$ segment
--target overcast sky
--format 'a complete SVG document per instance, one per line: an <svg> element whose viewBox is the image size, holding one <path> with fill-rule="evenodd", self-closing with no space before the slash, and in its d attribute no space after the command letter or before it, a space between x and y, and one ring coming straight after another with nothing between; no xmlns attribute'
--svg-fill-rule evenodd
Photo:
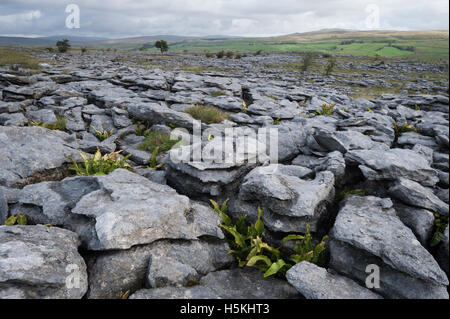
<svg viewBox="0 0 450 319"><path fill-rule="evenodd" d="M449 29L449 0L334 0L163 0L106 0L0 0L0 35L29 36L67 35L96 36L114 38L136 36L169 34L174 35L195 35L200 36L213 35L256 36L283 35L292 33L312 31L327 28L339 28L365 30L373 28L376 23L366 23L369 14L373 18L376 13L373 9L367 10L367 5L374 4L379 8L379 29L416 30ZM68 15L65 11L67 4L77 4L80 9L80 29L68 29L65 24Z"/></svg>

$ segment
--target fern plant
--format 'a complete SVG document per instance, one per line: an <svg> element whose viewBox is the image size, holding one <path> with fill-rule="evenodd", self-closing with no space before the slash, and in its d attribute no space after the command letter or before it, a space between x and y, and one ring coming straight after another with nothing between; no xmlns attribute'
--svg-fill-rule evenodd
<svg viewBox="0 0 450 319"><path fill-rule="evenodd" d="M316 114L320 116L331 116L333 114L336 104L332 104L328 105L327 104L323 104L321 108L323 109L315 111Z"/></svg>
<svg viewBox="0 0 450 319"><path fill-rule="evenodd" d="M76 163L73 159L69 157L73 164L69 169L75 172L75 174L78 176L106 175L117 169L123 168L124 169L131 169L131 166L125 161L132 155L130 154L125 157L118 156L122 151L115 152L102 156L101 151L98 149L94 156L88 157L84 154L80 152L79 153L84 161L80 164Z"/></svg>
<svg viewBox="0 0 450 319"><path fill-rule="evenodd" d="M114 129L113 129L110 131L106 131L106 130L102 132L97 130L94 126L91 126L94 131L96 136L99 141L103 141L107 139L113 135L114 133Z"/></svg>
<svg viewBox="0 0 450 319"><path fill-rule="evenodd" d="M164 163L160 163L157 158L157 157L159 153L159 147L156 147L153 151L151 156L149 160L149 164L148 169L155 170L155 171L163 167L164 165Z"/></svg>
<svg viewBox="0 0 450 319"><path fill-rule="evenodd" d="M281 246L276 248L269 245L263 241L263 237L265 229L264 223L262 219L263 215L262 209L258 206L258 217L255 224L247 225L245 214L238 218L235 224L227 214L228 206L228 199L220 206L216 201L211 200L214 209L220 216L222 220L221 228L226 231L229 244L231 248L229 253L234 255L238 263L239 267L253 267L264 273L264 277L268 277L276 275L283 276L294 265L286 262L282 257L280 250L287 243L291 241L296 241L292 254L288 259L295 263L306 261L317 264L322 264L323 260L323 255L326 245L327 236L325 236L319 244L315 246L312 243L312 237L310 233L310 227L307 225L307 230L305 235L288 235L282 241Z"/></svg>
<svg viewBox="0 0 450 319"><path fill-rule="evenodd" d="M430 246L433 247L437 246L443 239L444 237L444 233L447 227L448 227L449 219L448 217L435 213L435 232L432 238Z"/></svg>
<svg viewBox="0 0 450 319"><path fill-rule="evenodd" d="M412 125L407 122L406 122L401 126L396 123L393 124L393 128L395 133L395 141L397 141L402 134L409 132L418 132L417 128L416 128Z"/></svg>

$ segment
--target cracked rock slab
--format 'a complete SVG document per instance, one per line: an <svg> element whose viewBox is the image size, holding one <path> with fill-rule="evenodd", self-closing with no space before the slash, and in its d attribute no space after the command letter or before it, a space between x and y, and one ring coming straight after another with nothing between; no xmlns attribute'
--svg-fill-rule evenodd
<svg viewBox="0 0 450 319"><path fill-rule="evenodd" d="M79 240L77 235L70 231L54 227L38 226L0 226L0 299L78 299L83 297L87 290L87 275L85 262L78 252Z"/></svg>

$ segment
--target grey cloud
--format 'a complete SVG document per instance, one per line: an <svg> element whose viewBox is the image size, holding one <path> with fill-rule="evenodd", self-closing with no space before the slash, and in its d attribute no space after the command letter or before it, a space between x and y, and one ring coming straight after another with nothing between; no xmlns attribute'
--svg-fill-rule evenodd
<svg viewBox="0 0 450 319"><path fill-rule="evenodd" d="M380 7L381 29L418 30L423 29L448 29L449 3L445 0L418 0L413 2L405 0L338 0L334 1L262 0L175 0L168 1L158 0L145 1L129 0L110 0L106 1L92 0L3 0L0 4L0 34L32 34L47 35L62 34L117 37L163 34L192 35L253 35L257 36L274 35L311 31L319 29L336 27L356 29L365 29L364 21L367 16L366 5L374 3ZM65 6L71 3L79 5L81 12L81 29L69 30L64 25L66 17Z"/></svg>

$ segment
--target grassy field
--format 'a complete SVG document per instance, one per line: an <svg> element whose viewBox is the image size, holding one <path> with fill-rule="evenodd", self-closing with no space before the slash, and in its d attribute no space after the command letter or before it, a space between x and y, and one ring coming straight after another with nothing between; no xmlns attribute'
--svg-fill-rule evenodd
<svg viewBox="0 0 450 319"><path fill-rule="evenodd" d="M10 48L0 48L0 66L9 66L27 68L25 69L39 70L40 68L39 63L43 62L31 57L27 54L18 50Z"/></svg>
<svg viewBox="0 0 450 319"><path fill-rule="evenodd" d="M323 34L308 37L300 36L291 36L272 38L256 38L213 40L194 40L169 43L170 51L178 52L186 50L192 52L216 52L222 50L228 50L240 52L298 52L313 51L332 54L349 55L392 57L399 57L422 60L449 60L449 42L448 31L430 31L428 32L357 32L345 34ZM125 49L137 49L137 45L130 45ZM147 51L157 51L154 47Z"/></svg>

